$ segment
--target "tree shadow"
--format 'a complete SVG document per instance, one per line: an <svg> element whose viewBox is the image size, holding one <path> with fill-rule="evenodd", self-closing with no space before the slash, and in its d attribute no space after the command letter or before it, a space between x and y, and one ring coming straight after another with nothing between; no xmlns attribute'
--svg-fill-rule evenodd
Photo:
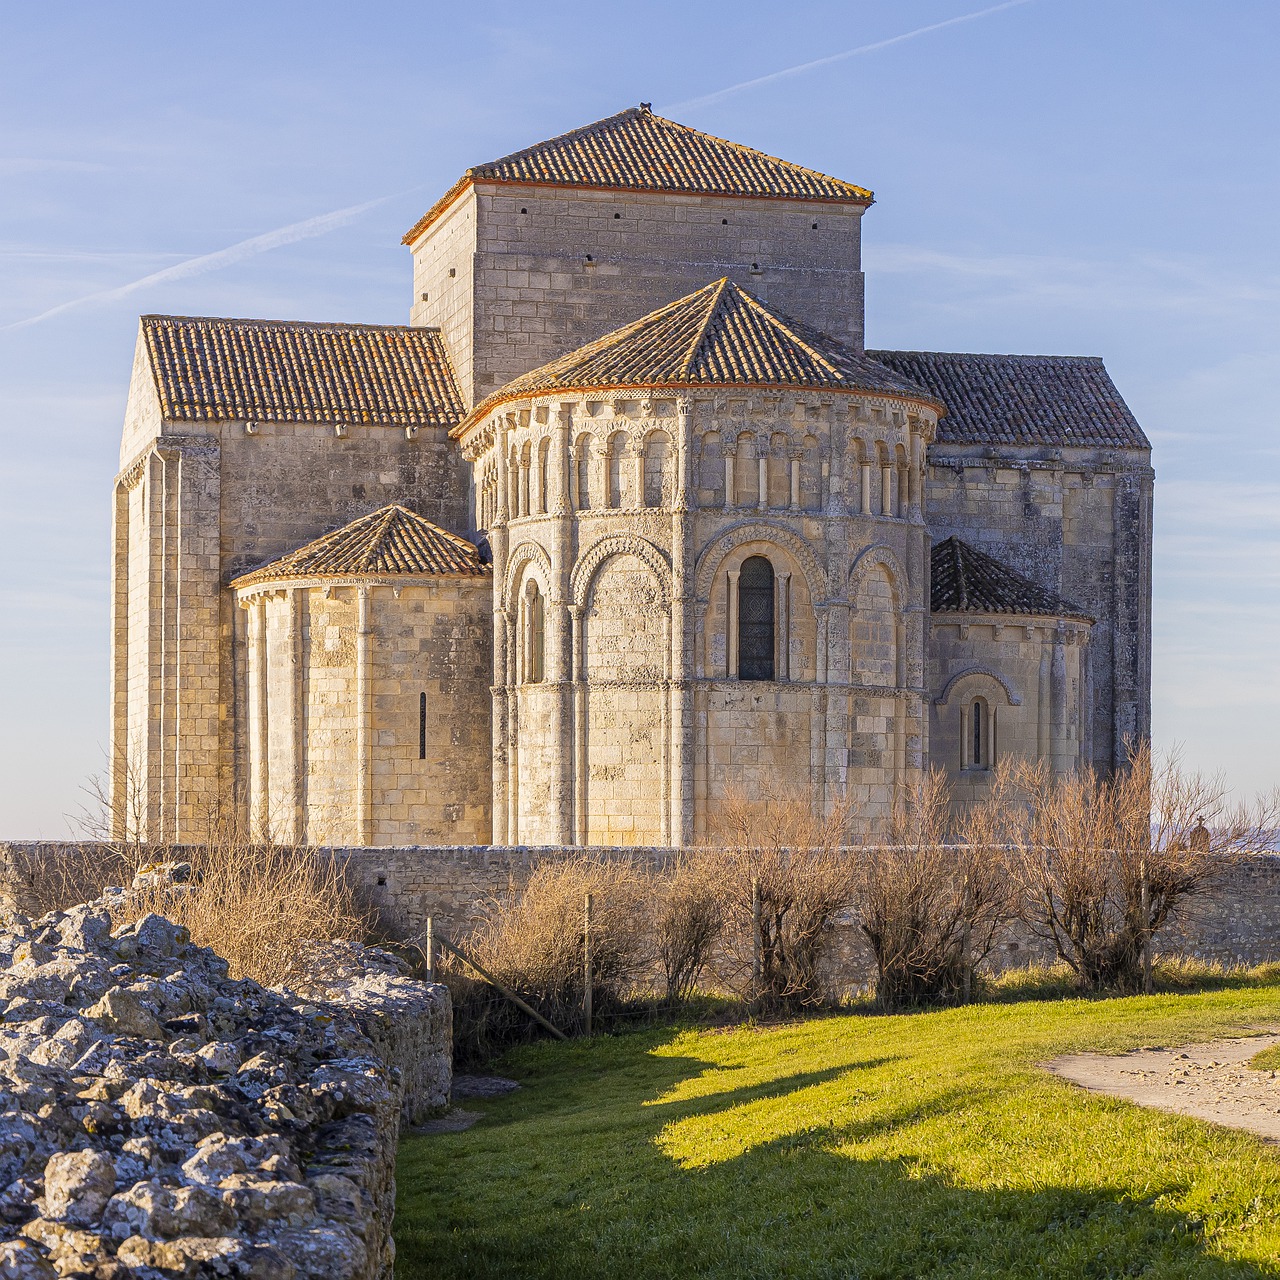
<svg viewBox="0 0 1280 1280"><path fill-rule="evenodd" d="M1130 1188L1039 1185L1034 1189L973 1189L957 1185L917 1156L859 1155L857 1145L984 1101L984 1087L946 1087L915 1104L844 1116L861 1072L895 1063L891 1057L856 1059L827 1068L720 1089L721 1077L743 1070L692 1057L633 1052L594 1078L556 1075L491 1107L487 1121L466 1133L405 1141L399 1162L398 1277L848 1277L860 1280L1043 1277L1064 1280L1125 1276L1259 1278L1280 1272L1214 1256L1198 1220L1165 1204L1166 1185L1136 1200ZM585 1068L593 1055L578 1050Z"/></svg>

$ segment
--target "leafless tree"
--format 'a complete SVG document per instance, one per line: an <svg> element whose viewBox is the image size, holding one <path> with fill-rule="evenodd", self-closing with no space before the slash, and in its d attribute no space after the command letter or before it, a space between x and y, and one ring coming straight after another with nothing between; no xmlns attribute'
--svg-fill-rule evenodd
<svg viewBox="0 0 1280 1280"><path fill-rule="evenodd" d="M781 789L754 798L732 792L719 804L707 834L701 865L716 883L723 904L727 946L726 980L763 1008L794 1008L820 1003L825 996L822 972L838 915L851 905L855 889L854 863L845 847L849 825L849 806L843 802L825 809L810 791Z"/></svg>
<svg viewBox="0 0 1280 1280"><path fill-rule="evenodd" d="M900 791L885 843L862 850L858 862L857 920L871 948L877 968L876 998L881 1008L892 1009L939 1000L970 997L974 970L989 953L1001 932L1016 915L1016 902L1001 836L1001 815L1008 798L1007 776L997 773L985 802L970 807L958 821L953 818L949 788L942 773L932 771Z"/></svg>
<svg viewBox="0 0 1280 1280"><path fill-rule="evenodd" d="M1232 803L1224 778L1185 770L1178 752L1156 759L1147 743L1131 745L1128 767L1107 778L1087 769L1054 778L1043 763L1021 766L1010 781L1023 802L1007 806L1004 836L1012 849L1026 924L1071 967L1083 989L1128 992L1149 990L1152 940L1195 899L1214 892L1235 860L1274 847L1280 820L1280 790L1259 798L1252 804Z"/></svg>

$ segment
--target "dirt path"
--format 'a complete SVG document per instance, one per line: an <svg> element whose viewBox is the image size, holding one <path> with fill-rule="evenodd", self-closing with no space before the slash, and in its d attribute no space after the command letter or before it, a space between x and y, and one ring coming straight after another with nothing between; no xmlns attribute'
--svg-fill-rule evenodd
<svg viewBox="0 0 1280 1280"><path fill-rule="evenodd" d="M1272 1141L1280 1142L1280 1072L1252 1070L1246 1064L1256 1053L1280 1042L1280 1034L1264 1034L1168 1049L1143 1049L1121 1055L1069 1054L1044 1064L1047 1070L1092 1091L1127 1099L1139 1104L1250 1131Z"/></svg>

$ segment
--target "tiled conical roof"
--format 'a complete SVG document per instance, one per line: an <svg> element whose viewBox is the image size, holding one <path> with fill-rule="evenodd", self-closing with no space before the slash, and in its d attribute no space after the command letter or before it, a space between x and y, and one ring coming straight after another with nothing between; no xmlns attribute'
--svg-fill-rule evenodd
<svg viewBox="0 0 1280 1280"><path fill-rule="evenodd" d="M646 103L487 163L468 169L461 179L404 237L405 244L413 241L469 182L480 181L528 185L532 184L814 201L849 201L869 205L873 192L859 186L694 129L654 114Z"/></svg>
<svg viewBox="0 0 1280 1280"><path fill-rule="evenodd" d="M467 422L481 418L498 403L540 392L560 390L736 386L828 389L892 394L938 403L933 395L907 378L856 353L828 335L774 310L725 277L636 321L510 382L474 409Z"/></svg>
<svg viewBox="0 0 1280 1280"><path fill-rule="evenodd" d="M1055 595L997 560L953 536L933 546L931 554L931 611L937 613L1007 614L1073 618L1093 621L1080 607Z"/></svg>
<svg viewBox="0 0 1280 1280"><path fill-rule="evenodd" d="M463 405L439 331L412 327L288 321L147 315L141 318L142 338L149 355L164 418L173 421L239 421L451 426L463 415Z"/></svg>
<svg viewBox="0 0 1280 1280"><path fill-rule="evenodd" d="M358 519L236 579L236 586L289 577L418 576L481 576L490 573L476 546L400 505L392 504Z"/></svg>

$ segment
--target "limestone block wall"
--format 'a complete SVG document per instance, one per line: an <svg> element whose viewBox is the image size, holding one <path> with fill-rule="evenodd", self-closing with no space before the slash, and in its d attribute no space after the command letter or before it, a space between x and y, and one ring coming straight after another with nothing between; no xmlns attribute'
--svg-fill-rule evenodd
<svg viewBox="0 0 1280 1280"><path fill-rule="evenodd" d="M388 502L401 502L445 527L465 534L469 522L459 454L443 430L419 430L411 440L402 427L351 424L338 431L332 424L167 422L162 418L144 345L138 344L113 508L111 785L116 826L123 831L136 815L155 838L198 838L213 803L247 804L249 788L249 714L245 654L247 622L226 585L232 578Z"/></svg>
<svg viewBox="0 0 1280 1280"><path fill-rule="evenodd" d="M863 338L863 277L860 265L861 204L590 190L547 186L518 187L481 182L468 189L411 246L415 257L413 324L441 325L459 372L464 395L474 404L517 376L725 275L772 304L861 349Z"/></svg>
<svg viewBox="0 0 1280 1280"><path fill-rule="evenodd" d="M895 785L921 767L929 744L923 709L927 539L921 507L924 449L933 429L932 410L872 396L734 393L710 390L679 399L656 393L566 393L507 404L470 428L462 443L478 491L477 518L493 549L495 576L495 839L535 844L648 845L689 843L707 831L711 812L730 789L811 788L831 803L851 790L871 831L887 818ZM758 557L768 561L772 584L772 678L743 675L739 652L742 573Z"/></svg>
<svg viewBox="0 0 1280 1280"><path fill-rule="evenodd" d="M1065 773L1091 757L1089 735L1092 728L1088 649L1091 627L1080 620L941 615L932 617L928 658L930 763L946 771L955 803L979 802L986 794L995 763L1006 758L1047 761L1055 773ZM973 716L982 718L980 759L974 759Z"/></svg>
<svg viewBox="0 0 1280 1280"><path fill-rule="evenodd" d="M249 658L250 813L255 830L283 839L322 845L349 843L389 844L488 839L491 828L489 669L491 649L491 585L488 579L430 578L405 581L295 582L260 584L239 591L248 620Z"/></svg>
<svg viewBox="0 0 1280 1280"><path fill-rule="evenodd" d="M927 518L935 542L955 534L1079 606L1097 620L1090 639L1088 677L1092 695L1092 723L1087 732L1091 762L1104 771L1122 757L1126 736L1144 737L1150 733L1150 580L1153 476L1148 451L960 445L949 443L930 447Z"/></svg>

